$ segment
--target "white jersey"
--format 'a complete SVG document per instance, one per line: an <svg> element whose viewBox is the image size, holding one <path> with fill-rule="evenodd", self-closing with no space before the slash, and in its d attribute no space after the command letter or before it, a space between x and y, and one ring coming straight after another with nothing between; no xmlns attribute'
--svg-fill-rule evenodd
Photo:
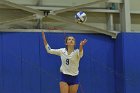
<svg viewBox="0 0 140 93"><path fill-rule="evenodd" d="M79 52L79 49L74 50L69 56L68 53L66 49L66 48L55 49L51 49L49 45L47 44L45 47L48 53L57 55L61 57L62 65L61 63L60 72L64 73L62 74L66 74L70 75L75 76L79 74L79 68L78 70L79 66L79 63L80 59L83 55L83 51L81 52Z"/></svg>

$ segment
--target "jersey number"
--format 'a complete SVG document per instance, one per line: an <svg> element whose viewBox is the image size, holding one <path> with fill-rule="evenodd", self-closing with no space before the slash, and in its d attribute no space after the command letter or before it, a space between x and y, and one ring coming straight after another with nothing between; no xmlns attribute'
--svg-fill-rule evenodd
<svg viewBox="0 0 140 93"><path fill-rule="evenodd" d="M66 59L66 65L69 65L69 59Z"/></svg>

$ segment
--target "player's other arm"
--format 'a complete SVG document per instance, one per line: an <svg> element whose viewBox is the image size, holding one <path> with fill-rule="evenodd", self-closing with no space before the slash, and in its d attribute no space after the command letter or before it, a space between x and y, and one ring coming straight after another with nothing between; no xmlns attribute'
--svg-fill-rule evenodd
<svg viewBox="0 0 140 93"><path fill-rule="evenodd" d="M51 49L51 48L47 42L47 40L45 36L44 32L42 32L42 36L45 48L46 48L47 52L51 54L60 55L61 51L60 49Z"/></svg>
<svg viewBox="0 0 140 93"><path fill-rule="evenodd" d="M87 40L85 39L80 42L79 51L79 55L81 55L82 57L83 53L83 46L86 44Z"/></svg>

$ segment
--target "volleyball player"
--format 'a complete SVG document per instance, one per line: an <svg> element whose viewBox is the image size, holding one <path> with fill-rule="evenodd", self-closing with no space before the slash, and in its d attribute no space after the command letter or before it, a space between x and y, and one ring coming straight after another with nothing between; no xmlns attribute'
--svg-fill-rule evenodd
<svg viewBox="0 0 140 93"><path fill-rule="evenodd" d="M80 42L79 49L74 49L75 45L75 38L73 36L69 36L65 38L65 43L66 47L65 48L55 49L51 49L51 48L47 42L44 32L42 32L42 36L44 43L46 49L48 53L60 56L61 57L61 61L62 63L60 69L61 76L60 85L60 92L63 93L77 93L78 88L79 84L78 78L79 70L78 71L80 59L82 58L83 54L83 47L86 43L87 41L85 38L84 40Z"/></svg>

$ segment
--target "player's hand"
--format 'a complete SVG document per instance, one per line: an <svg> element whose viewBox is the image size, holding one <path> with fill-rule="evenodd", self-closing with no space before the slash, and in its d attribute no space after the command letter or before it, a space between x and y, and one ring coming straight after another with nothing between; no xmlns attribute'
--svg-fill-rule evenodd
<svg viewBox="0 0 140 93"><path fill-rule="evenodd" d="M85 39L79 43L81 44L80 45L84 46L87 42L87 39Z"/></svg>

